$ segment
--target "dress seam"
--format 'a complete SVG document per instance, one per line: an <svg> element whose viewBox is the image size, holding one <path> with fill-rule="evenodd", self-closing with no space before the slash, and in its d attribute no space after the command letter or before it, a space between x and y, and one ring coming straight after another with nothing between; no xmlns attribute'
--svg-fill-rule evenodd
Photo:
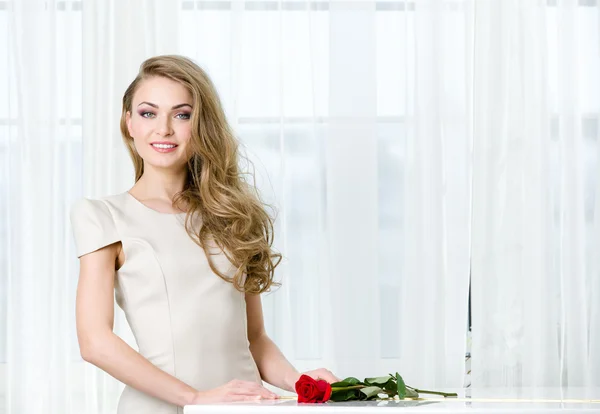
<svg viewBox="0 0 600 414"><path fill-rule="evenodd" d="M152 253L160 271L163 282L166 295L167 304L169 315L169 327L171 339L172 355L172 362L173 360L172 368L173 376L176 377L176 368L175 353L171 305L171 301L164 271L160 262L152 246L150 246ZM125 241L117 227L117 224L113 210L109 202L103 199L99 199L107 208L111 216L115 230L119 236L119 240L123 246L123 250L125 250ZM124 305L128 303L127 299L128 297L127 290L124 285L119 284L123 294ZM175 406L175 414L183 414L183 408ZM121 269L115 271L115 275L118 280L118 272L127 264L127 255L125 255L125 262L121 268ZM134 324L125 315L129 326L132 331L134 331ZM125 386L131 388L126 383Z"/></svg>
<svg viewBox="0 0 600 414"><path fill-rule="evenodd" d="M156 255L154 255L158 265L160 269L163 280L167 303L169 315L169 327L171 339L172 354L173 362L173 376L177 377L176 376L176 362L174 342L173 327L172 319L171 302L170 298L169 291L165 275L161 264Z"/></svg>

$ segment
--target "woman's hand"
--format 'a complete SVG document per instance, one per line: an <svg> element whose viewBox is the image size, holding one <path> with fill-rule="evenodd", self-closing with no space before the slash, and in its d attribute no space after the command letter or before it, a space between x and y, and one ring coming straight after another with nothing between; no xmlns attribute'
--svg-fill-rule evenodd
<svg viewBox="0 0 600 414"><path fill-rule="evenodd" d="M233 380L219 387L206 391L199 391L194 398L191 405L217 402L224 402L247 401L266 399L277 399L278 396L261 385L255 382L238 380Z"/></svg>
<svg viewBox="0 0 600 414"><path fill-rule="evenodd" d="M303 374L311 377L316 380L318 379L322 379L328 382L328 383L332 383L341 381L341 379L336 376L330 371L324 368L319 368L319 369L308 371L303 373Z"/></svg>
<svg viewBox="0 0 600 414"><path fill-rule="evenodd" d="M342 380L336 376L330 371L324 368L320 368L315 370L307 371L302 373L298 373L290 380L291 389L295 389L295 384L301 375L306 375L316 380L321 379L327 381L328 383L332 383L337 382Z"/></svg>

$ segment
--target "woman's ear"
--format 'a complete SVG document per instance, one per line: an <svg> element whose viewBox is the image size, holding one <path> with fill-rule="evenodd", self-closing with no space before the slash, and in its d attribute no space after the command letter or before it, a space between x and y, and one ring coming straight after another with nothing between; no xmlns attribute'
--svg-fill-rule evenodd
<svg viewBox="0 0 600 414"><path fill-rule="evenodd" d="M133 136L131 128L131 112L129 111L126 112L126 116L125 118L128 131L129 134L132 138Z"/></svg>

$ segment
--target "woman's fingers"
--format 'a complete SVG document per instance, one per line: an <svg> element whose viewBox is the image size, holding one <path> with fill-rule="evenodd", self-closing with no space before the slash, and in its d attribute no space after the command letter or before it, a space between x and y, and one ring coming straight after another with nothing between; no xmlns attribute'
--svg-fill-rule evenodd
<svg viewBox="0 0 600 414"><path fill-rule="evenodd" d="M267 399L273 399L277 397L277 395L259 384L253 383L248 382L248 383L242 385L235 388L235 392L241 395L250 396L256 396L261 397Z"/></svg>
<svg viewBox="0 0 600 414"><path fill-rule="evenodd" d="M336 376L328 370L324 368L320 368L312 371L308 371L304 373L304 374L309 376L315 379L321 379L326 381L330 383L334 383L342 380Z"/></svg>

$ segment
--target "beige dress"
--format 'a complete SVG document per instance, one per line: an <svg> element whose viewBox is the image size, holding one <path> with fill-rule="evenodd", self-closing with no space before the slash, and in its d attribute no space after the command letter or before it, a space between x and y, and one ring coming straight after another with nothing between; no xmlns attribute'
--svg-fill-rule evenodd
<svg viewBox="0 0 600 414"><path fill-rule="evenodd" d="M187 234L184 227L185 214L160 213L146 206L127 192L97 200L81 199L72 206L71 219L78 257L118 241L122 243L126 263L115 273L115 296L118 304L123 310L136 340L140 353L154 365L198 390L207 390L224 384L234 379L261 382L260 376L250 351L247 336L246 306L243 294L215 274L210 268L205 253ZM118 414L172 414L183 413L183 409L126 386L119 401ZM222 252L213 247L213 260L220 270L232 276L233 268Z"/></svg>

